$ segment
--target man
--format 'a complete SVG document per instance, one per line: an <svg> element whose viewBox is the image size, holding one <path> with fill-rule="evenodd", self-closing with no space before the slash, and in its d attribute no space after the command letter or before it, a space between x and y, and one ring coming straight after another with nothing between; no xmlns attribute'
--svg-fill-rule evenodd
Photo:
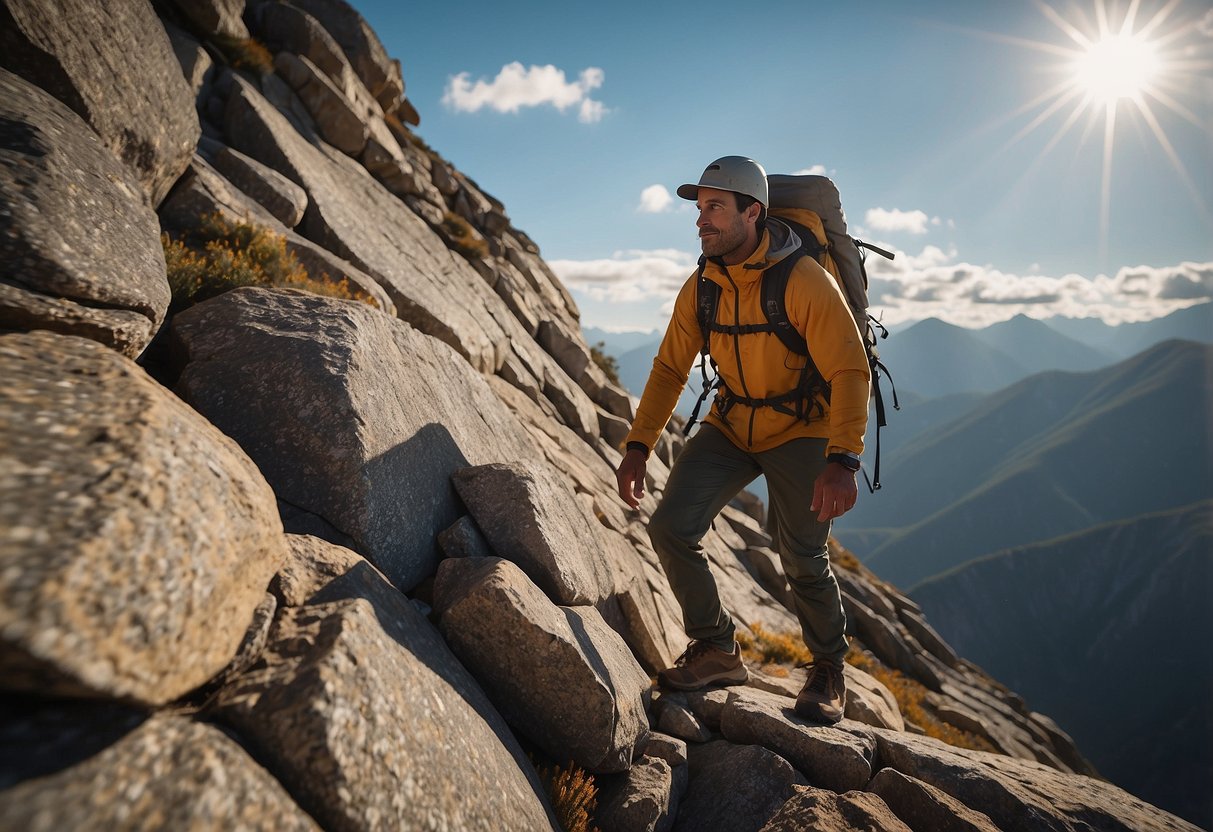
<svg viewBox="0 0 1213 832"><path fill-rule="evenodd" d="M853 507L857 496L856 478L866 425L870 372L860 334L835 280L810 256L798 256L789 276L785 297L787 319L805 339L813 362L829 389L807 393L801 407L780 406L779 397L803 387L805 358L789 350L777 336L746 325L765 324L761 287L764 270L799 251L799 240L786 224L766 217L768 190L765 170L752 159L728 155L708 165L698 183L679 186L678 196L697 202L702 274L721 288L709 348L723 383L707 418L676 459L662 500L649 522L649 534L683 612L685 630L692 640L674 666L658 674L662 686L688 691L712 684L741 684L749 677L734 636L736 626L722 606L717 587L699 543L717 513L749 482L765 473L771 502L768 526L793 592L803 637L814 657L795 710L807 718L835 724L845 708L843 661L846 652L845 621L838 585L829 567L827 543L832 521ZM643 493L646 460L671 414L704 340L696 313L698 272L683 285L631 427L617 475L620 497L635 509Z"/></svg>

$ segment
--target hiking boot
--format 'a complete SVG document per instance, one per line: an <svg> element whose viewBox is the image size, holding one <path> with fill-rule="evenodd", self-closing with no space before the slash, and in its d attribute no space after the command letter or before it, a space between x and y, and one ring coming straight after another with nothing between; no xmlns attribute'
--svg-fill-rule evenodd
<svg viewBox="0 0 1213 832"><path fill-rule="evenodd" d="M696 690L711 684L735 685L744 683L748 678L748 672L740 657L740 647L735 642L732 652L726 652L705 641L694 639L676 661L674 666L658 673L658 680L661 686L685 691Z"/></svg>
<svg viewBox="0 0 1213 832"><path fill-rule="evenodd" d="M837 723L843 718L846 698L843 665L824 659L815 661L807 665L808 671L806 682L796 700L795 711L800 716L816 721L831 724Z"/></svg>

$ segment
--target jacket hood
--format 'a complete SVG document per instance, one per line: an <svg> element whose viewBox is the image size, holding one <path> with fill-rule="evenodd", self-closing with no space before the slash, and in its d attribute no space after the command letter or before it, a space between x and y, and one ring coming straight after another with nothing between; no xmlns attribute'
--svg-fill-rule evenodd
<svg viewBox="0 0 1213 832"><path fill-rule="evenodd" d="M768 262L767 267L782 260L801 246L802 242L798 235L787 225L778 219L768 217L766 224L766 231L769 236L769 242L765 258Z"/></svg>

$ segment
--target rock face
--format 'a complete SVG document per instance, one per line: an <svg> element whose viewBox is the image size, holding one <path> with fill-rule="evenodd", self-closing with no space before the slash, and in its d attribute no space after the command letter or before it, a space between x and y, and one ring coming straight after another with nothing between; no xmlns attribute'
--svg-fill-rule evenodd
<svg viewBox="0 0 1213 832"><path fill-rule="evenodd" d="M90 697L111 696L157 705L179 697L220 671L234 654L285 552L273 494L251 461L235 444L125 358L91 341L42 333L0 336L0 367L6 382L0 394L0 429L5 437L0 462L3 562L0 572L0 676L5 690Z"/></svg>
<svg viewBox="0 0 1213 832"><path fill-rule="evenodd" d="M684 650L681 614L645 529L684 442L673 426L657 442L638 511L620 503L614 476L634 402L596 363L581 334L577 305L500 203L404 126L418 123L397 62L345 0L0 1L0 256L0 795L0 829L123 828L557 830L557 816L597 803L584 828L630 830L1153 830L1194 828L1101 780L1059 726L956 653L910 600L830 542L849 620L846 719L834 727L805 722L793 710L805 673L778 656L799 630L779 560L753 500L725 508L700 543L725 605L747 639L748 684L690 692L657 691L650 678ZM169 281L157 231L194 246L202 216L212 214L270 231L311 273L356 286L366 303L254 286L246 254L277 260L279 249L240 244L214 276L219 296L191 307L189 258L176 257Z"/></svg>
<svg viewBox="0 0 1213 832"><path fill-rule="evenodd" d="M164 29L148 0L132 0L117 4L100 4L86 0L6 0L0 7L0 64L50 93L76 112L94 129L106 146L136 174L151 205L158 205L189 161L201 132L190 91Z"/></svg>
<svg viewBox="0 0 1213 832"><path fill-rule="evenodd" d="M145 205L138 180L98 139L95 133L64 105L18 76L0 69L0 189L6 208L0 215L0 326L19 329L41 328L92 338L133 358L143 351L163 319L170 300L156 214Z"/></svg>
<svg viewBox="0 0 1213 832"><path fill-rule="evenodd" d="M432 573L437 561L436 536L461 515L448 477L468 464L487 462L511 447L517 457L535 456L528 440L481 379L454 352L402 323L362 304L327 299L292 290L240 289L194 307L175 318L173 330L188 359L178 385L182 396L240 444L256 462L281 499L320 516L357 542L358 549L405 591Z"/></svg>

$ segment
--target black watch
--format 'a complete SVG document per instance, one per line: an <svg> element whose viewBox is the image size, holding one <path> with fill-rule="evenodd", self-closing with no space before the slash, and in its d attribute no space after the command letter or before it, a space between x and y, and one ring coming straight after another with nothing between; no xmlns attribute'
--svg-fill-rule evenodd
<svg viewBox="0 0 1213 832"><path fill-rule="evenodd" d="M841 465L851 472L855 472L859 471L861 464L860 458L855 454L848 452L841 452L837 453L832 453L827 455L827 462L832 463L837 463Z"/></svg>

